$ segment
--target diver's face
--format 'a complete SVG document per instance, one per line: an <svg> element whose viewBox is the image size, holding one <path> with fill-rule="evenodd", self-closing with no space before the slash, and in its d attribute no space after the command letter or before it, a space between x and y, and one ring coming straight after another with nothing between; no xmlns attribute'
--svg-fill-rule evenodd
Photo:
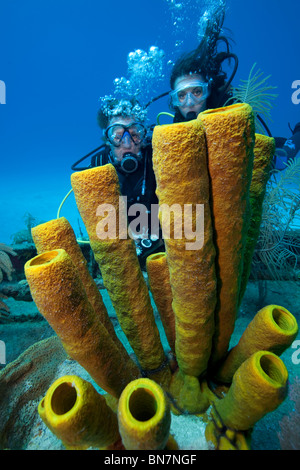
<svg viewBox="0 0 300 470"><path fill-rule="evenodd" d="M128 132L123 133L122 129L120 129L120 138L123 134L123 138L121 140L120 146L117 147L110 143L109 143L111 150L112 155L115 160L120 162L123 158L126 153L132 153L136 155L139 155L141 151L142 143L136 144L134 142L128 133ZM118 124L126 126L129 126L137 121L134 116L123 117L121 116L116 116L110 120L108 127L113 125Z"/></svg>
<svg viewBox="0 0 300 470"><path fill-rule="evenodd" d="M180 77L176 79L174 89L174 94L177 101L173 100L174 105L178 108L185 119L187 118L189 113L193 113L195 118L198 114L206 109L207 99L209 92L207 83L205 83L204 77L199 74L194 74L192 75L187 75Z"/></svg>

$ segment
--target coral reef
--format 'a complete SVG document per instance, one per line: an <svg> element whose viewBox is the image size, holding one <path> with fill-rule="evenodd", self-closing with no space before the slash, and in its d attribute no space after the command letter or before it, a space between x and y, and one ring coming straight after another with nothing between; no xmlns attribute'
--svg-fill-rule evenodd
<svg viewBox="0 0 300 470"><path fill-rule="evenodd" d="M2 300L1 302L1 298L3 299L7 299L7 297L1 293L0 294L0 317L4 316L7 317L7 315L9 312L9 308Z"/></svg>
<svg viewBox="0 0 300 470"><path fill-rule="evenodd" d="M292 344L298 333L298 326L295 317L286 309L282 307L274 305L270 305L260 310L249 324L236 346L230 350L225 360L219 369L217 373L218 380L227 383L231 383L234 375L237 370L242 363L253 354L261 350L267 350L273 352L279 356Z"/></svg>
<svg viewBox="0 0 300 470"><path fill-rule="evenodd" d="M215 251L209 202L209 180L207 167L204 126L199 121L195 120L188 123L156 127L153 136L153 163L157 184L157 191L160 207L160 218L166 249L173 300L172 304L176 321L176 359L181 370L187 375L198 377L206 371L212 345L212 338L214 331L214 314L216 303ZM188 239L186 234L188 227L186 213L184 233L176 234L177 223L181 231L181 210L187 202L192 206L191 229L196 226L195 215L197 206L204 205L204 240ZM174 226L169 230L169 219L170 208L179 208L179 214L174 213ZM188 247L194 243L192 250ZM181 135L179 143L177 135ZM200 247L196 246L198 240Z"/></svg>
<svg viewBox="0 0 300 470"><path fill-rule="evenodd" d="M29 432L30 428L34 422L34 418L41 395L41 390L46 389L50 386L53 379L53 373L56 369L58 364L62 359L66 359L66 354L60 342L57 337L53 337L37 343L30 347L13 362L7 365L1 373L0 388L1 399L0 416L0 448L20 449ZM31 412L34 407L34 413Z"/></svg>
<svg viewBox="0 0 300 470"><path fill-rule="evenodd" d="M222 400L215 402L215 407L225 426L231 429L240 430L247 430L253 427L255 423L267 413L277 408L285 398L287 393L287 383L288 373L284 364L278 356L270 352L264 351L258 351L245 360L237 370L233 377L232 383L227 394Z"/></svg>
<svg viewBox="0 0 300 470"><path fill-rule="evenodd" d="M262 155L269 161L273 142L269 140L266 147L256 148L253 111L249 105L237 104L220 109L204 111L195 121L156 127L153 136L153 161L160 207L159 215L166 246L165 264L151 271L150 259L148 263L150 285L167 329L177 366L171 365L162 345L154 317L148 290L138 262L133 240L128 238L127 225L122 218L122 200L116 171L112 164L72 174L72 184L77 204L88 233L91 245L120 324L136 356L135 362L114 339L103 308L99 314L89 291L91 280L85 281L80 269L84 263L74 256L69 241L75 238L65 220L51 221L36 230L39 254L25 264L25 272L35 304L60 338L67 353L87 370L98 385L107 393L106 402L115 411L115 404L118 400L118 428L125 448L151 449L176 448L176 443L169 439L170 408L174 414L203 414L208 423L206 437L218 449L250 449L249 435L256 422L281 404L287 393L287 369L278 354L290 345L298 330L293 314L279 306L269 306L263 321L259 312L234 350L228 348L248 274L253 247L246 249L248 242L253 244L260 224L260 211L269 170L263 170L258 191L261 196L256 209L251 201L251 187L255 159L259 162ZM68 378L58 384L59 419L63 422L76 412L76 378L72 388ZM94 444L93 435L97 435L86 414L85 432L89 439L78 446ZM51 413L45 415L40 405L40 411L47 425L54 429L50 419ZM77 441L61 436L67 446L77 446ZM62 235L56 236L54 227L62 224L65 228ZM227 359L230 372L225 374ZM110 443L118 439L116 433ZM66 406L62 392L66 393Z"/></svg>
<svg viewBox="0 0 300 470"><path fill-rule="evenodd" d="M249 193L252 175L254 155L253 150L255 141L253 112L249 104L231 106L214 110L209 110L202 113L198 117L204 124L207 144L208 164L211 186L211 209L213 216L214 236L217 253L216 268L219 281L217 285L217 295L218 301L215 314L216 325L213 343L211 362L217 362L223 357L227 350L238 310L238 300L244 265L244 253L251 215Z"/></svg>
<svg viewBox="0 0 300 470"><path fill-rule="evenodd" d="M244 295L251 269L253 254L256 246L260 231L263 207L263 203L266 191L267 183L269 179L271 167L275 150L275 143L274 139L267 136L255 133L254 159L252 177L249 192L251 215L251 219L248 232L244 255L244 263L240 292L240 302Z"/></svg>
<svg viewBox="0 0 300 470"><path fill-rule="evenodd" d="M54 249L61 248L65 250L71 258L78 270L79 276L84 286L89 300L92 304L94 311L110 334L113 340L117 343L118 347L122 347L116 336L114 329L109 319L102 297L96 284L90 274L88 269L86 260L78 244L72 228L68 221L63 217L59 218L32 228L32 236L38 253Z"/></svg>
<svg viewBox="0 0 300 470"><path fill-rule="evenodd" d="M172 306L172 300L173 300L169 277L169 270L167 262L167 257L165 252L153 254L147 257L146 263L146 267L151 291L160 316L167 338L170 347L173 354L175 354L175 321L174 312Z"/></svg>
<svg viewBox="0 0 300 470"><path fill-rule="evenodd" d="M45 317L61 339L67 353L84 367L101 387L115 397L119 397L125 385L138 376L138 370L127 355L116 345L93 308L88 299L77 270L68 254L63 249L43 253L25 264L25 273L30 286L32 295L39 310Z"/></svg>
<svg viewBox="0 0 300 470"><path fill-rule="evenodd" d="M266 189L266 194L263 202L261 227L253 259L252 276L255 279L264 279L281 280L288 279L299 280L300 262L300 159L296 159L288 163L286 169L282 171L273 170Z"/></svg>
<svg viewBox="0 0 300 470"><path fill-rule="evenodd" d="M34 243L33 242L31 230L37 223L42 223L37 221L33 215L28 212L23 215L24 223L26 228L19 231L15 233L11 236L12 242L12 243L16 245L25 243L30 244Z"/></svg>
<svg viewBox="0 0 300 470"><path fill-rule="evenodd" d="M72 174L71 180L77 205L89 236L90 243L101 272L105 286L108 292L117 315L120 325L135 353L138 361L145 375L149 375L153 378L155 373L163 377L167 383L171 375L165 360L165 354L162 347L151 304L148 289L141 271L137 256L134 241L127 235L127 221L124 217L124 210L120 201L121 196L118 178L115 168L110 164L101 167ZM113 207L112 212L108 215L111 219L114 230L106 238L102 239L97 235L102 223L107 224L105 212ZM115 220L122 221L115 227ZM99 191L102 195L99 200Z"/></svg>
<svg viewBox="0 0 300 470"><path fill-rule="evenodd" d="M294 404L291 416L285 416L280 423L280 431L278 435L281 445L281 450L300 450L300 444L299 440L300 430L300 398L299 394L300 384L300 380L298 376L290 387L289 394L290 399Z"/></svg>
<svg viewBox="0 0 300 470"><path fill-rule="evenodd" d="M48 427L62 440L65 447L70 450L84 450L90 447L104 448L112 445L120 440L117 418L115 414L107 404L104 397L97 392L91 383L77 376L68 375L60 378L54 382L48 390L46 395L39 404L38 411L41 417Z"/></svg>
<svg viewBox="0 0 300 470"><path fill-rule="evenodd" d="M13 249L4 243L0 243L0 283L2 282L5 274L8 280L11 281L12 279L12 273L15 272L9 255L16 256L17 254ZM0 292L0 317L1 313L6 316L7 313L9 313L9 309L5 303L1 299L8 298Z"/></svg>
<svg viewBox="0 0 300 470"><path fill-rule="evenodd" d="M127 385L123 391L118 404L118 415L120 432L124 446L128 450L162 450L166 448L169 438L171 419L170 406L167 398L162 388L152 380L145 378L136 380Z"/></svg>
<svg viewBox="0 0 300 470"><path fill-rule="evenodd" d="M14 270L13 266L10 259L9 255L16 256L16 252L10 247L5 244L1 243L0 244L0 283L1 283L4 277L5 273L8 279L8 280L12 280L12 274Z"/></svg>

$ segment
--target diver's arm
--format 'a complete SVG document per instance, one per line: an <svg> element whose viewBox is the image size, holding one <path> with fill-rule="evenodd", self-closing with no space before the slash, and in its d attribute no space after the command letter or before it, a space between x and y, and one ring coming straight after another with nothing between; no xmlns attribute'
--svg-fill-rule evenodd
<svg viewBox="0 0 300 470"><path fill-rule="evenodd" d="M295 129L292 136L286 140L282 148L286 153L287 155L288 160L292 159L294 160L297 154L300 150L300 122L295 128Z"/></svg>
<svg viewBox="0 0 300 470"><path fill-rule="evenodd" d="M285 138L275 137L276 149L276 159L275 164L277 169L284 169L287 163L294 160L300 150L300 123L298 123L292 132L292 135L287 139Z"/></svg>

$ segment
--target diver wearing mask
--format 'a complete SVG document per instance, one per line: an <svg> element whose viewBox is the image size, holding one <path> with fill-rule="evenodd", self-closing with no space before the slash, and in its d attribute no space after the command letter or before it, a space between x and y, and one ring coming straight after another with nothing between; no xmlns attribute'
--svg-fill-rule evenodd
<svg viewBox="0 0 300 470"><path fill-rule="evenodd" d="M110 96L106 96L101 99L102 103L98 112L98 123L103 132L104 144L83 157L72 166L72 171L79 171L89 168L111 164L115 167L119 180L121 194L127 197L127 208L135 204L141 204L149 222L146 227L138 227L136 234L132 233L134 237L139 258L142 266L147 255L155 251L162 246L161 237L157 237L156 229L151 233L152 226L151 209L157 211L156 216L158 220L158 200L155 192L156 188L156 182L152 164L152 151L151 140L147 135L147 129L145 125L146 110L134 99L130 100L124 99L118 100ZM77 166L88 157L91 163L84 167ZM128 224L140 214L134 216L128 216Z"/></svg>
<svg viewBox="0 0 300 470"><path fill-rule="evenodd" d="M146 136L146 129L142 123L136 122L134 116L123 117L119 115L111 120L108 127L104 131L104 135L108 144L109 150L106 156L106 163L110 163L114 165L118 174L122 194L127 196L129 204L137 203L145 203L147 172L149 152L145 152L145 148L143 148L143 142ZM103 154L102 159L102 165L105 157Z"/></svg>
<svg viewBox="0 0 300 470"><path fill-rule="evenodd" d="M143 123L137 121L136 116L116 116L111 119L108 126L103 132L107 144L102 152L95 158L91 162L91 166L97 166L109 163L113 164L118 174L121 192L123 196L127 196L127 202L129 206L136 203L144 204L150 212L151 204L157 204L157 198L155 194L155 178L152 166L152 150L151 145L145 141L147 131Z"/></svg>
<svg viewBox="0 0 300 470"><path fill-rule="evenodd" d="M179 110L183 120L190 121L188 120L196 119L199 113L207 109L207 99L210 94L210 83L205 81L202 75L198 74L180 76L175 80L174 89L170 94L173 108Z"/></svg>
<svg viewBox="0 0 300 470"><path fill-rule="evenodd" d="M152 204L157 204L158 202L155 192L156 186L155 177L152 165L152 152L151 139L147 138L147 129L144 124L146 114L146 110L134 99L131 100L125 99L118 100L110 96L106 96L101 99L101 104L97 117L98 123L103 133L104 144L83 157L70 167L75 171L81 171L88 168L110 164L114 165L118 175L119 179L121 194L127 197L128 206L137 203L145 205L150 212ZM89 158L91 163L84 167L77 166L83 161Z"/></svg>
<svg viewBox="0 0 300 470"><path fill-rule="evenodd" d="M224 106L224 105L232 95L230 88L238 67L238 57L231 50L230 42L223 32L223 25L225 17L225 12L223 8L218 13L206 22L206 28L201 40L196 49L186 53L179 57L175 63L171 72L170 81L171 92L170 95L170 107L174 114L174 122L185 122L196 118L198 114L208 109L213 109ZM223 70L223 65L224 61L229 61L229 66L233 65L230 76Z"/></svg>

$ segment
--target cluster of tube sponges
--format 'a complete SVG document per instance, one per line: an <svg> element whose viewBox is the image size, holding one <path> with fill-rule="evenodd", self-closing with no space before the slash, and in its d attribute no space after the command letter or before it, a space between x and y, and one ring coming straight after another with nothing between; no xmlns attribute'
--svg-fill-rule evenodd
<svg viewBox="0 0 300 470"><path fill-rule="evenodd" d="M160 208L159 217L165 241L165 252L148 256L147 263L149 285L165 331L174 360L170 363L161 342L150 299L149 290L139 265L134 242L127 234L127 223L115 223L113 237L99 238L98 226L124 220L118 177L112 164L73 174L71 180L78 208L88 233L91 246L121 327L136 355L133 361L116 335L100 293L90 274L72 228L64 217L33 227L32 234L39 254L25 265L25 271L32 295L38 307L60 338L67 353L87 370L92 378L108 395L100 396L91 384L77 377L67 376L55 381L39 405L40 417L68 448L78 448L175 449L177 445L170 436L171 413L208 414L206 437L218 448L249 448L245 435L266 413L276 409L285 398L288 372L279 356L295 339L299 328L294 316L283 307L274 305L265 307L255 316L234 348L229 348L238 310L244 294L250 271L251 262L260 227L263 200L274 151L274 139L255 133L252 108L244 103L202 112L195 121L155 127L153 137L153 162ZM114 207L113 219L109 219L109 214L98 209ZM179 223L175 216L177 208L185 216ZM202 239L196 230L201 224ZM172 207L173 216L166 225Z"/></svg>

